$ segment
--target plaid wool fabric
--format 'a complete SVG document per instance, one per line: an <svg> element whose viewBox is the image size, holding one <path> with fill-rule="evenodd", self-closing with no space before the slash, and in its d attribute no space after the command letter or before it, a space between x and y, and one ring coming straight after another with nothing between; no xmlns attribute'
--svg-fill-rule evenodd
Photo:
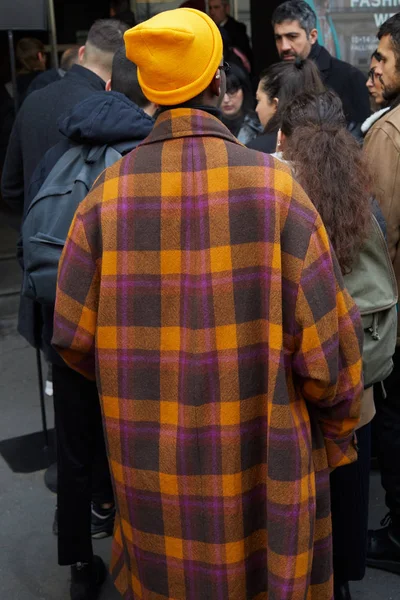
<svg viewBox="0 0 400 600"><path fill-rule="evenodd" d="M124 600L331 600L333 596L329 488L329 469L356 459L353 438L362 390L360 341L362 334L357 308L346 292L323 225L312 204L284 166L269 156L243 148L218 120L203 110L175 109L161 114L151 135L139 148L103 173L75 216L60 266L53 342L69 365L98 382L117 506L111 572Z"/></svg>

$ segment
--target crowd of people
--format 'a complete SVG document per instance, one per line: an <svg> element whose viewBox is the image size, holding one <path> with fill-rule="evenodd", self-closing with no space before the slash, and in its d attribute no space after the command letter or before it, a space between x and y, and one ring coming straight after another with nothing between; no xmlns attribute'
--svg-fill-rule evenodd
<svg viewBox="0 0 400 600"><path fill-rule="evenodd" d="M271 24L280 60L255 77L252 51L245 27L230 16L228 0L209 0L209 14L185 2L183 8L165 11L137 25L126 1L113 1L109 18L93 23L84 46L67 49L59 70L46 70L45 48L34 39L21 39L17 52L21 67L18 82L19 109L9 138L2 174L1 197L22 218L18 255L23 272L18 331L44 354L51 368L57 447L57 503L53 529L58 538L58 563L71 567L70 600L95 600L107 575L103 561L93 553L92 539L114 535L110 571L121 598L351 600L350 582L363 579L367 565L400 574L400 408L397 400L400 364L397 305L400 276L400 12L380 27L368 77L319 46L315 13L306 1L290 0L277 7ZM373 437L389 510L380 530L368 531L369 475Z"/></svg>

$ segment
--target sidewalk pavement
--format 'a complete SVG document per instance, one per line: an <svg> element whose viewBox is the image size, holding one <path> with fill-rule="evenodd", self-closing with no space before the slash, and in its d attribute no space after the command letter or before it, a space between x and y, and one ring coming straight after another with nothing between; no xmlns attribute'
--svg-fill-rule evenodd
<svg viewBox="0 0 400 600"><path fill-rule="evenodd" d="M51 533L55 506L55 496L44 487L42 471L29 474L14 474L0 455L0 513L2 517L2 525L0 529L0 598L6 600L68 600L68 569L57 567L56 537ZM0 395L2 412L0 422L0 440L41 431L40 407L38 394L35 353L16 332L16 318L0 321L0 362L1 366ZM378 571L369 570L363 582L352 584L353 600L400 600L400 580L398 576ZM371 476L371 526L379 528L379 521L386 513L378 474L374 472ZM94 541L94 549L108 564L110 556L110 539ZM110 580L103 588L100 600L118 600L119 596L114 589ZM47 399L48 424L52 427L53 419L51 399Z"/></svg>

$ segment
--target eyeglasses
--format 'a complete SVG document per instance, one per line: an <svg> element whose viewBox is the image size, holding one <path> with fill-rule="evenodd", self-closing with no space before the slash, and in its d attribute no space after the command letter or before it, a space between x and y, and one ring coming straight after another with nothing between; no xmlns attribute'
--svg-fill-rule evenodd
<svg viewBox="0 0 400 600"><path fill-rule="evenodd" d="M375 68L373 68L368 72L368 76L367 78L372 80L373 83L374 80L376 75L375 74Z"/></svg>
<svg viewBox="0 0 400 600"><path fill-rule="evenodd" d="M226 73L228 73L231 69L231 67L229 63L225 61L224 61L222 66L221 64L218 68Z"/></svg>

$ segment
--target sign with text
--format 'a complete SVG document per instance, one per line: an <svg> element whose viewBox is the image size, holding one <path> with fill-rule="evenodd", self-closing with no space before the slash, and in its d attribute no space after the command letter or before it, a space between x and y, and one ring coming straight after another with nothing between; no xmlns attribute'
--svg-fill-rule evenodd
<svg viewBox="0 0 400 600"><path fill-rule="evenodd" d="M369 67L370 57L379 44L376 35L379 28L388 18L400 10L400 0L307 0L318 16L318 27L320 43L326 47L331 54L356 66L366 72Z"/></svg>

